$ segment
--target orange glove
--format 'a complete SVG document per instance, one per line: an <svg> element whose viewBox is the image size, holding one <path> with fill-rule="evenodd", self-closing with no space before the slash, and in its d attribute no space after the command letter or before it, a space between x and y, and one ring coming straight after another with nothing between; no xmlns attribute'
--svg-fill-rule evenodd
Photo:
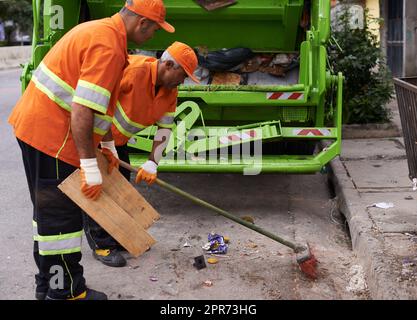
<svg viewBox="0 0 417 320"><path fill-rule="evenodd" d="M102 189L102 178L97 164L97 160L94 158L90 159L80 159L81 165L81 169L80 173L81 177L81 190L85 196L89 199L96 200L98 199L101 193Z"/></svg>
<svg viewBox="0 0 417 320"><path fill-rule="evenodd" d="M158 165L153 161L149 160L142 165L140 170L138 172L135 181L136 183L140 183L142 180L146 182L150 185L156 181L157 177L157 169Z"/></svg>
<svg viewBox="0 0 417 320"><path fill-rule="evenodd" d="M101 151L102 153L106 158L109 164L108 165L108 174L111 174L113 168L119 169L119 159L115 145L114 141L109 141L103 142L102 140L101 145Z"/></svg>

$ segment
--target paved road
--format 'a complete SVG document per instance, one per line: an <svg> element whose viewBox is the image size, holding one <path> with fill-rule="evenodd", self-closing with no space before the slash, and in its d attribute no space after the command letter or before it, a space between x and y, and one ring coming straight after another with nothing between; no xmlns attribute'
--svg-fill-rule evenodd
<svg viewBox="0 0 417 320"><path fill-rule="evenodd" d="M299 273L295 259L290 250L273 241L211 213L156 187L139 186L139 190L160 213L162 217L149 231L159 242L138 259L129 258L127 268L113 269L103 266L93 259L85 241L83 262L88 285L93 288L104 291L113 299L367 299L367 292L353 293L346 289L352 277L348 270L357 265L357 260L351 250L349 241L338 214L334 212L335 202L331 199L323 175L267 175L251 177L223 174L160 174L165 180L240 216L251 215L258 225L292 240L308 240L320 262L320 279L314 282L307 279ZM0 197L1 201L0 226L0 239L2 246L0 253L0 299L33 299L35 265L32 258L31 221L31 207L19 151L10 127L6 122L11 109L19 96L18 70L0 72L0 158ZM212 231L229 236L231 240L228 255L219 258L219 263L198 271L192 265L194 257L203 254L201 247L207 240L207 234ZM207 279L213 283L209 288L203 284ZM182 247L187 241L192 247ZM149 277L156 277L157 281L151 281Z"/></svg>

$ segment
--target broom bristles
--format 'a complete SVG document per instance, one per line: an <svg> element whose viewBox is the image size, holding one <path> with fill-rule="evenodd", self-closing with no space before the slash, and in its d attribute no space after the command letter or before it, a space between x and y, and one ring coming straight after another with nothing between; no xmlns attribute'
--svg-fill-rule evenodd
<svg viewBox="0 0 417 320"><path fill-rule="evenodd" d="M316 270L317 264L317 260L313 254L311 254L309 258L306 260L298 264L302 272L308 277L312 279L317 279L317 268Z"/></svg>

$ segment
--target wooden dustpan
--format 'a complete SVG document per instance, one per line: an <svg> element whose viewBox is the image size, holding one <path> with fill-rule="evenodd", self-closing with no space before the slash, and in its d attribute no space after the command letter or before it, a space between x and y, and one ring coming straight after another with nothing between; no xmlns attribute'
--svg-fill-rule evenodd
<svg viewBox="0 0 417 320"><path fill-rule="evenodd" d="M104 156L98 150L97 155L98 165L102 174L103 182L103 189L99 199L93 201L86 198L80 190L81 179L79 169L73 173L58 186L60 190L64 193L92 218L127 250L131 254L136 257L143 253L156 242L154 238L148 234L146 230L161 216L158 213L142 196L122 175L118 170L114 170L110 175L107 172L108 163Z"/></svg>

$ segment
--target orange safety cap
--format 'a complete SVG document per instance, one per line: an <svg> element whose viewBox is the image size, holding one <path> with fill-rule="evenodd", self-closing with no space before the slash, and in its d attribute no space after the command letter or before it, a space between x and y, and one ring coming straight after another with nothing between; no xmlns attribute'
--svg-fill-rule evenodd
<svg viewBox="0 0 417 320"><path fill-rule="evenodd" d="M170 47L166 48L169 53L184 70L187 74L194 82L198 83L200 82L194 75L195 70L198 66L198 60L196 55L193 49L187 45L183 43L176 41Z"/></svg>
<svg viewBox="0 0 417 320"><path fill-rule="evenodd" d="M127 0L125 6L129 10L137 14L152 20L156 22L166 31L170 33L175 32L175 28L172 25L165 21L166 11L164 4L162 0Z"/></svg>

